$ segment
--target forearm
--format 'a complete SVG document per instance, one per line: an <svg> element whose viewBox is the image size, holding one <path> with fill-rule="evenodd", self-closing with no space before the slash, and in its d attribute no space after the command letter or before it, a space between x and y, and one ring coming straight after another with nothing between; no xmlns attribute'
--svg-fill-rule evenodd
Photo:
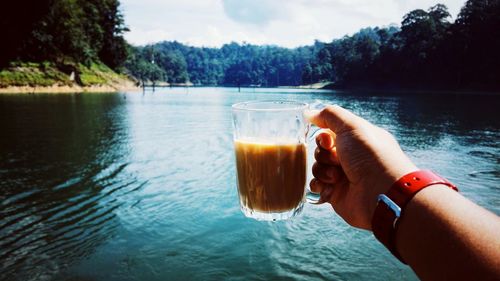
<svg viewBox="0 0 500 281"><path fill-rule="evenodd" d="M425 280L499 280L500 276L500 218L494 214L476 205L448 187L441 185L435 185L426 188L415 195L405 208L404 213L400 220L396 238L397 248L404 260L412 267L419 277Z"/></svg>

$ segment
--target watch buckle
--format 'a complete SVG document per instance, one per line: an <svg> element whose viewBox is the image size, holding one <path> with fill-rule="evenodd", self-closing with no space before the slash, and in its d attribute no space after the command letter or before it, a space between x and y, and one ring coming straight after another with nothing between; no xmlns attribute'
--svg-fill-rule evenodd
<svg viewBox="0 0 500 281"><path fill-rule="evenodd" d="M401 214L401 207L399 206L392 200L387 196L385 194L381 194L379 195L378 196L378 203L382 202L395 214L395 218L393 222L393 228L395 228L397 220L398 220Z"/></svg>

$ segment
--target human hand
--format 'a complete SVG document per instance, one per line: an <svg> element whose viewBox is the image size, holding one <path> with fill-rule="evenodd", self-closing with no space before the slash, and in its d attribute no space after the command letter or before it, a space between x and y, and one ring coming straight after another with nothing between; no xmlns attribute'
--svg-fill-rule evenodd
<svg viewBox="0 0 500 281"><path fill-rule="evenodd" d="M315 178L310 182L311 191L321 194L321 201L330 203L336 212L349 224L356 227L371 230L371 220L377 204L377 196L387 191L395 181L406 174L417 170L417 168L404 153L395 139L390 133L345 109L338 106L328 106L321 111L310 111L307 115L311 122L322 128L329 128L334 133L322 133L315 139L318 146L315 151L315 162L312 169Z"/></svg>

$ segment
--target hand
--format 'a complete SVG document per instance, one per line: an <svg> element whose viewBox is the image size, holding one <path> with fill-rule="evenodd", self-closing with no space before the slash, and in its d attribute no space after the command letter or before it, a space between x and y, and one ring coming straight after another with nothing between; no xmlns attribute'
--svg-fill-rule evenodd
<svg viewBox="0 0 500 281"><path fill-rule="evenodd" d="M395 139L390 133L345 109L338 106L329 106L321 111L312 111L308 113L310 121L320 127L330 129L333 133L322 133L315 139L318 146L315 151L316 161L312 167L314 178L310 183L311 191L321 193L321 201L330 203L338 214L349 224L356 227L371 230L371 221L377 202L377 196L387 191L395 181L404 175L417 170L417 168L404 153Z"/></svg>

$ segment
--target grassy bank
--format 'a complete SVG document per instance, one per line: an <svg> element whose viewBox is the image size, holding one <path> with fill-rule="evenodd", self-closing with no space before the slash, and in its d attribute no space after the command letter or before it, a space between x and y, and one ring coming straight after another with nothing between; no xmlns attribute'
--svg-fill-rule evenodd
<svg viewBox="0 0 500 281"><path fill-rule="evenodd" d="M36 63L28 62L15 62L0 71L0 92L75 92L114 91L124 89L135 88L135 83L130 78L122 74L118 74L102 63L92 63L88 66L81 64L58 64L47 62Z"/></svg>

